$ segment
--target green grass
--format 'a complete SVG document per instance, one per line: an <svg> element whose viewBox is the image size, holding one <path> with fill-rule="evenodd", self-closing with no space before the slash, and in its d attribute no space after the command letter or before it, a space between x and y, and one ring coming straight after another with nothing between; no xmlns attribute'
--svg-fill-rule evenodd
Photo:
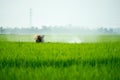
<svg viewBox="0 0 120 80"><path fill-rule="evenodd" d="M72 43L74 44L62 43L42 43L42 44L31 42L12 42L0 41L0 80L47 80L120 80L120 41L107 42L91 43L84 43L78 44Z"/></svg>

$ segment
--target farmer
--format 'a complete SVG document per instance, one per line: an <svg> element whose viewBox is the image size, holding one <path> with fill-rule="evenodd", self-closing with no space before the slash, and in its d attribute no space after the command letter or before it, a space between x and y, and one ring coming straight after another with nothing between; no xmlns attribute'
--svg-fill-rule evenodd
<svg viewBox="0 0 120 80"><path fill-rule="evenodd" d="M44 42L44 38L43 40L44 36L45 35L35 35L36 44L37 43Z"/></svg>

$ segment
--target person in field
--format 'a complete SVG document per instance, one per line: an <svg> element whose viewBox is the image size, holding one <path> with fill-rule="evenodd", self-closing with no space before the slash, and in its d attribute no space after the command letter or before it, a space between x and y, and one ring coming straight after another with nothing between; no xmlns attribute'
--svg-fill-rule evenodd
<svg viewBox="0 0 120 80"><path fill-rule="evenodd" d="M44 35L38 35L36 34L34 38L36 42L37 43L44 42Z"/></svg>

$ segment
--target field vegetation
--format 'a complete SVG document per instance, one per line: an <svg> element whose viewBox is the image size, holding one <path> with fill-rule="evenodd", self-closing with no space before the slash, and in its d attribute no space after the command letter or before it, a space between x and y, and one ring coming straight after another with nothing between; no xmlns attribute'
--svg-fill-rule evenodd
<svg viewBox="0 0 120 80"><path fill-rule="evenodd" d="M92 43L79 43L81 44L75 43L70 44L68 43L54 43L48 42L44 43L26 42L19 42L21 41L15 42L5 41L5 37L3 35L1 36L0 37L1 41L0 42L0 80L120 80L120 37L118 37L118 40L116 40L105 42L107 41ZM105 40L109 38L105 38L110 36L108 36L102 38Z"/></svg>

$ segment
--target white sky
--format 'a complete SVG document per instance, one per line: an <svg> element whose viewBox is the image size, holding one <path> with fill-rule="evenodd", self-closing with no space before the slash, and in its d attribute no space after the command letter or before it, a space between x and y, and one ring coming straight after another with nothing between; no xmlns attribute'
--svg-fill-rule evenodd
<svg viewBox="0 0 120 80"><path fill-rule="evenodd" d="M120 27L120 0L0 0L0 26L21 27L29 27L29 16L30 8L32 8L32 25L35 26L39 26L46 25L50 26L61 25L66 25L70 24L85 27L94 27L92 28L101 27Z"/></svg>

